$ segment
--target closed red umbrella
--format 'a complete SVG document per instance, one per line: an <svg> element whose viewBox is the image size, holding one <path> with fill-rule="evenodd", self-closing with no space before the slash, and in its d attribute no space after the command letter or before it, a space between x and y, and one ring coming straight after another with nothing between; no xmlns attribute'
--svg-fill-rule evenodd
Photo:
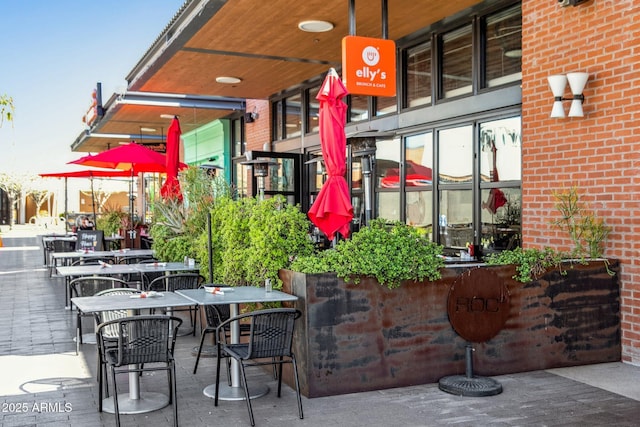
<svg viewBox="0 0 640 427"><path fill-rule="evenodd" d="M328 177L308 213L310 220L331 240L338 231L343 237L348 237L350 230L349 226L353 216L353 207L351 203L349 190L344 176L346 172L346 138L344 129L346 118L347 106L342 100L348 93L335 69L331 68L328 73L316 98L319 102L319 131L323 156Z"/></svg>
<svg viewBox="0 0 640 427"><path fill-rule="evenodd" d="M168 130L166 144L166 168L167 178L161 189L161 196L166 199L171 198L176 198L182 202L182 194L180 188L180 184L177 178L178 174L181 129L178 118L174 117Z"/></svg>

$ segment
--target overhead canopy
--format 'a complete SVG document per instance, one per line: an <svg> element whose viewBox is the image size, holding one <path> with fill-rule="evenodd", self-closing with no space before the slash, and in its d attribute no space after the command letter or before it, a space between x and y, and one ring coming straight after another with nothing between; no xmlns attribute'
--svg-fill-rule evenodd
<svg viewBox="0 0 640 427"><path fill-rule="evenodd" d="M124 104L127 96L113 95L105 105L105 115L88 133L81 134L71 146L74 151L95 152L114 147L121 139L153 143L161 140L174 115L180 116L182 132L187 133L213 120L240 114L231 103L238 99L265 99L306 81L321 80L328 67L341 67L341 39L350 32L348 2L341 0L271 0L267 2L248 0L192 0L185 3L128 75L130 99L137 93L175 94L189 99L192 95L222 98L223 104L215 106L222 99L211 99L208 108L194 104L186 107ZM429 0L394 0L388 2L388 39L397 40L484 1L480 0L452 0L444 2ZM359 0L355 4L355 35L382 38L381 3ZM331 31L317 33L303 32L298 27L300 21L319 19L331 22L334 27ZM235 84L218 83L215 78L223 76L239 77L241 81ZM141 135L135 138L94 137L93 134L112 135ZM156 131L141 131L141 127ZM158 22L159 29L165 24Z"/></svg>

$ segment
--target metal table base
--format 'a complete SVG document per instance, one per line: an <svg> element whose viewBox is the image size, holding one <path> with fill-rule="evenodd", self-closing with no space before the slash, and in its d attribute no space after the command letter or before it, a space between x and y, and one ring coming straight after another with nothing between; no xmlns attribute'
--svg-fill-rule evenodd
<svg viewBox="0 0 640 427"><path fill-rule="evenodd" d="M245 392L243 387L236 387L230 386L226 383L220 383L219 388L219 400L228 401L238 401L245 400ZM268 394L270 388L266 385L256 385L249 388L250 395L250 399L255 399ZM215 398L215 384L211 384L202 391L204 395L211 398Z"/></svg>
<svg viewBox="0 0 640 427"><path fill-rule="evenodd" d="M139 399L131 399L129 393L118 394L118 398L119 414L139 414L154 411L163 408L169 404L169 396L161 393L150 392L146 392L141 394ZM112 396L103 400L103 411L110 413L115 413L114 400Z"/></svg>

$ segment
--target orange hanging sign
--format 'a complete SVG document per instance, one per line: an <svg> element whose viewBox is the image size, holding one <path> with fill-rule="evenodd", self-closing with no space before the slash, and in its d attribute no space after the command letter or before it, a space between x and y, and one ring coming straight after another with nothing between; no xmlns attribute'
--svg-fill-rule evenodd
<svg viewBox="0 0 640 427"><path fill-rule="evenodd" d="M391 97L396 95L396 49L394 40L372 38L356 36L345 36L342 41L342 79L350 94Z"/></svg>

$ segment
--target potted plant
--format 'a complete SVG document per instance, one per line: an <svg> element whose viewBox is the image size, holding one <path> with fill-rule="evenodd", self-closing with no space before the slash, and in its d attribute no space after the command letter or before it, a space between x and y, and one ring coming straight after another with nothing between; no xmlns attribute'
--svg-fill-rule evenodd
<svg viewBox="0 0 640 427"><path fill-rule="evenodd" d="M334 272L338 277L358 284L362 277L374 277L378 283L391 289L399 287L403 281L433 281L441 278L441 268L445 267L442 255L443 247L427 239L417 228L398 222L388 222L383 219L375 219L367 226L362 228L349 239L341 241L332 249L297 259L291 265L290 270L306 273L321 273Z"/></svg>
<svg viewBox="0 0 640 427"><path fill-rule="evenodd" d="M588 207L587 203L582 200L578 188L574 186L568 189L554 192L553 195L556 201L555 206L559 213L559 218L552 222L552 226L568 234L574 247L570 252L554 250L553 248L546 247L542 249L531 248L527 249L517 248L488 256L486 262L491 265L515 265L517 274L513 277L520 282L527 283L538 278L551 268L557 268L560 274L566 274L566 268L570 268L577 263L587 265L589 261L599 260L603 262L609 274L614 275L613 271L609 269L609 261L603 257L605 240L612 229Z"/></svg>
<svg viewBox="0 0 640 427"><path fill-rule="evenodd" d="M129 215L118 208L111 208L107 207L99 217L96 226L98 230L103 230L105 236L110 236L114 235L119 234L123 226L123 221L127 221Z"/></svg>

